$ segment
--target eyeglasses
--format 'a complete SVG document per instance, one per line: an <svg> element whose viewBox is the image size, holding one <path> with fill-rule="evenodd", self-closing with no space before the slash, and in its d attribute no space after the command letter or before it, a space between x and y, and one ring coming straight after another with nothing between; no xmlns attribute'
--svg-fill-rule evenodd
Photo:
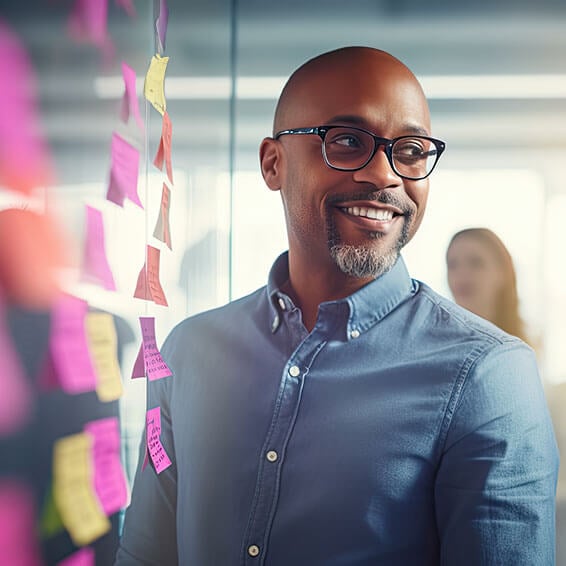
<svg viewBox="0 0 566 566"><path fill-rule="evenodd" d="M425 178L432 172L445 148L445 143L439 140L425 136L415 135L409 135L390 139L379 137L370 132L360 128L329 125L313 127L282 130L275 134L275 139L279 139L282 135L309 134L318 135L322 140L322 151L325 162L332 169L343 171L356 171L365 167L371 160L380 146L384 146L384 151L393 170L399 177L410 180L420 180Z"/></svg>

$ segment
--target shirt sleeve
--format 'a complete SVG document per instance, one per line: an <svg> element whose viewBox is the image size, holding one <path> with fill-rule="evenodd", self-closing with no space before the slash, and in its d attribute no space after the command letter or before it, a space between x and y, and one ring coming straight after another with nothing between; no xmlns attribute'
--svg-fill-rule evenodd
<svg viewBox="0 0 566 566"><path fill-rule="evenodd" d="M126 510L123 532L115 562L116 566L150 565L155 566L173 566L178 564L176 524L177 474L169 400L173 377L167 377L148 383L147 409L160 406L161 418L161 443L173 464L158 475L150 462L142 469L146 451L146 443L145 426L140 445L140 452L134 481L130 506Z"/></svg>
<svg viewBox="0 0 566 566"><path fill-rule="evenodd" d="M445 438L435 489L436 516L441 546L441 564L464 566L552 566L555 562L555 499L558 463L558 452L551 422L538 372L534 353L523 343L514 340L497 345L468 363L469 368L463 367L459 389L450 402L445 421L446 425Z"/></svg>

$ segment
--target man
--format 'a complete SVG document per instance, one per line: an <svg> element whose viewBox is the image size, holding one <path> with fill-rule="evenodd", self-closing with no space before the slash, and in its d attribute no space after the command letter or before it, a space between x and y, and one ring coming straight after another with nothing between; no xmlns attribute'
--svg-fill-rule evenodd
<svg viewBox="0 0 566 566"><path fill-rule="evenodd" d="M174 564L206 566L510 565L550 565L554 558L554 501L558 455L533 353L525 344L444 299L409 276L399 252L414 235L423 217L431 172L445 145L431 136L427 101L415 76L399 61L383 51L353 46L324 54L299 67L285 86L276 111L273 137L262 141L260 152L262 174L269 188L282 194L290 249L274 263L267 287L224 307L183 321L171 334L162 350L174 376L149 384L148 408L161 407L162 444L174 464L158 475L152 469L138 470L117 564Z"/></svg>

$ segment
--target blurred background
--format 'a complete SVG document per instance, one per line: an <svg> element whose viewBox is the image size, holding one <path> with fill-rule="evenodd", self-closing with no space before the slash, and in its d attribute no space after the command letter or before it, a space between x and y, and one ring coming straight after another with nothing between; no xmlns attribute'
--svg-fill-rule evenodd
<svg viewBox="0 0 566 566"><path fill-rule="evenodd" d="M420 79L430 101L434 136L446 141L448 147L432 177L428 208L422 228L403 253L412 275L449 297L444 256L451 234L467 226L485 226L495 231L509 248L516 266L522 314L533 337L560 446L566 446L566 417L561 409L566 396L566 294L562 289L566 274L566 184L564 173L566 150L566 11L565 0L500 0L492 2L461 3L445 0L323 0L272 2L253 0L170 0L165 55L170 56L164 88L172 126L173 185L170 216L173 251L162 247L160 278L170 307L166 308L132 298L138 275L155 226L164 176L152 164L161 132L161 116L141 97L143 78L155 49L153 0L132 0L136 15L128 14L118 2L109 1L108 28L114 53L105 53L89 43L73 40L66 31L72 2L60 0L0 1L0 17L17 34L28 52L37 75L41 124L54 158L56 182L27 196L0 189L0 208L30 206L52 210L66 236L72 263L66 276L68 288L97 308L112 312L121 320L125 393L120 405L127 474L132 478L145 411L145 383L128 380L140 344L139 316L155 316L158 344L182 318L245 294L264 284L273 259L287 247L279 196L264 187L258 168L258 144L270 132L275 102L286 77L305 60L323 51L346 45L368 45L387 50L405 62ZM141 162L138 190L145 209L127 205L122 209L106 201L112 132L120 128L119 111L123 88L121 61L135 69L146 136L140 136ZM119 290L112 292L78 281L75 275L84 243L84 204L98 207L104 214L107 254ZM566 475L561 470L558 503L558 564L566 564Z"/></svg>

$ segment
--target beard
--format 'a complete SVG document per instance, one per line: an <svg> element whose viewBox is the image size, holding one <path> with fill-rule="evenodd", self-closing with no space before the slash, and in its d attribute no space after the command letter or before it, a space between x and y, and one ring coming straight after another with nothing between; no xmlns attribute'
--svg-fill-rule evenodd
<svg viewBox="0 0 566 566"><path fill-rule="evenodd" d="M403 211L404 219L400 235L391 247L379 250L370 245L356 245L346 244L342 242L334 220L334 215L329 212L333 203L337 203L345 199L343 195L338 195L329 200L327 219L328 245L331 256L337 266L344 274L358 278L377 278L391 269L398 259L402 249L410 239L409 227L415 212L406 203L391 193L381 191L357 195L353 198L349 195L348 200L371 200L395 206ZM378 240L384 236L379 232L369 232L369 238Z"/></svg>

